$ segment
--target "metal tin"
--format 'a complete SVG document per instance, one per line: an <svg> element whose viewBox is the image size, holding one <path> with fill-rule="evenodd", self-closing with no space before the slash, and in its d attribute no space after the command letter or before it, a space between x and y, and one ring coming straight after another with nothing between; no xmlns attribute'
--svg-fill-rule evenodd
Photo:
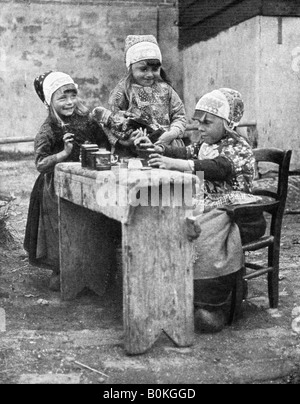
<svg viewBox="0 0 300 404"><path fill-rule="evenodd" d="M81 159L81 166L84 167L89 167L89 161L88 154L92 152L95 152L99 150L99 148L97 144L84 144L82 145L81 146L81 153L80 151Z"/></svg>
<svg viewBox="0 0 300 404"><path fill-rule="evenodd" d="M100 149L96 152L92 153L94 161L94 168L99 171L105 170L109 170L111 169L111 165L115 163L117 160L112 156L111 152L105 149Z"/></svg>

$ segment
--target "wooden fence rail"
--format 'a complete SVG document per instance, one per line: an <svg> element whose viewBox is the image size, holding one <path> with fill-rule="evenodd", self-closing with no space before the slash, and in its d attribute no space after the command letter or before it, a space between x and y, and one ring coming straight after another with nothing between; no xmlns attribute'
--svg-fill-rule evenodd
<svg viewBox="0 0 300 404"><path fill-rule="evenodd" d="M7 137L5 138L0 139L0 145L10 144L15 143L20 143L33 142L35 139L35 137Z"/></svg>
<svg viewBox="0 0 300 404"><path fill-rule="evenodd" d="M0 138L0 145L10 144L19 143L25 143L34 142L35 138L36 137L3 137L5 138ZM249 121L247 122L243 122L238 126L241 127L256 128L256 122L254 121ZM188 124L186 130L189 131L197 130L198 128L196 125L192 124Z"/></svg>

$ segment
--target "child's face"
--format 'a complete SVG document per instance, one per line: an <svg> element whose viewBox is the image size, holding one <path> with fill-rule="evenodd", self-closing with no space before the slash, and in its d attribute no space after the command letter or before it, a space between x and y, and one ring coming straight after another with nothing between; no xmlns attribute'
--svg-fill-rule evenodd
<svg viewBox="0 0 300 404"><path fill-rule="evenodd" d="M219 142L225 135L225 131L223 119L212 114L202 111L195 120L199 122L199 130L201 135L201 139L208 144L214 144Z"/></svg>
<svg viewBox="0 0 300 404"><path fill-rule="evenodd" d="M67 117L72 115L75 109L77 102L77 93L75 89L71 88L67 85L60 88L53 94L52 99L52 103L54 108L59 115L63 117Z"/></svg>
<svg viewBox="0 0 300 404"><path fill-rule="evenodd" d="M141 61L131 65L132 70L132 74L135 81L138 84L145 87L149 87L153 85L155 81L157 81L161 79L160 75L161 69L161 67L157 65L151 66L153 65L148 65L146 61Z"/></svg>

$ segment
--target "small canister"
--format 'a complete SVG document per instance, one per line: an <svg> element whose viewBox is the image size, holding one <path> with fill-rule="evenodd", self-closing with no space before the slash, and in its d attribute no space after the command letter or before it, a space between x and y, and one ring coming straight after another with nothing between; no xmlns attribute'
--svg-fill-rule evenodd
<svg viewBox="0 0 300 404"><path fill-rule="evenodd" d="M112 160L112 156L111 152L105 149L101 149L101 147L97 152L93 152L92 154L94 159L94 168L99 171L106 170L110 170L111 168Z"/></svg>
<svg viewBox="0 0 300 404"><path fill-rule="evenodd" d="M91 152L95 152L99 150L99 148L97 144L82 144L81 147L81 166L84 167L89 167L88 154Z"/></svg>

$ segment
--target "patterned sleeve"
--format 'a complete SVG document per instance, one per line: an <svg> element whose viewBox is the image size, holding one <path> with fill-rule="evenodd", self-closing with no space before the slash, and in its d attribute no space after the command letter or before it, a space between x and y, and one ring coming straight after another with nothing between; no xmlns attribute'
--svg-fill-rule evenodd
<svg viewBox="0 0 300 404"><path fill-rule="evenodd" d="M230 160L231 164L232 164L237 183L236 185L239 190L249 193L251 193L252 189L252 184L254 175L255 167L255 158L251 147L246 140L241 137L236 141L231 142L233 143L229 143L227 147L223 149L220 155L225 157Z"/></svg>
<svg viewBox="0 0 300 404"><path fill-rule="evenodd" d="M169 111L171 124L170 125L170 130L180 138L184 137L184 133L186 129L187 120L186 119L186 114L184 106L182 101L176 91L172 88L171 87L170 102L170 113Z"/></svg>
<svg viewBox="0 0 300 404"><path fill-rule="evenodd" d="M128 109L129 108L129 104L125 93L125 81L123 78L116 86L111 92L108 100L109 108L113 113L117 112L121 110L124 111Z"/></svg>
<svg viewBox="0 0 300 404"><path fill-rule="evenodd" d="M56 154L53 154L53 150L51 133L52 133L49 125L45 123L41 128L35 139L34 145L35 157L35 162L38 172L44 173L53 171L55 166L57 162Z"/></svg>
<svg viewBox="0 0 300 404"><path fill-rule="evenodd" d="M123 78L111 92L109 98L108 102L109 108L114 114L120 111L125 111L129 108L129 104L125 92L125 81ZM114 146L118 140L122 139L123 135L117 128L112 128L108 130L107 127L105 131L110 143Z"/></svg>

